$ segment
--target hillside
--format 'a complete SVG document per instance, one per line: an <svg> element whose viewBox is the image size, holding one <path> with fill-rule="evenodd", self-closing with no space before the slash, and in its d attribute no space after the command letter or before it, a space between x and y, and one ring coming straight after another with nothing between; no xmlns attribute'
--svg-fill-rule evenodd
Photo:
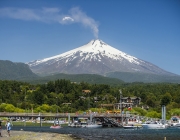
<svg viewBox="0 0 180 140"><path fill-rule="evenodd" d="M110 72L112 73L107 73L106 76L111 78L115 78L123 80L124 82L133 83L131 82L136 82L153 83L180 83L180 76L178 75L162 75L147 73L142 73L136 72L132 73L128 72Z"/></svg>
<svg viewBox="0 0 180 140"><path fill-rule="evenodd" d="M37 77L37 75L32 72L27 64L21 63L16 63L6 60L0 60L0 80L18 80L29 79L33 79Z"/></svg>
<svg viewBox="0 0 180 140"><path fill-rule="evenodd" d="M102 84L115 85L113 86L123 83L123 81L115 78L104 77L99 75L85 74L65 74L59 73L61 74L56 74L48 76L39 76L33 73L30 69L28 65L23 63L17 63L6 60L0 60L0 80L14 80L28 82L34 84L44 84L50 81L53 81L59 79L64 79L69 80L72 82L77 82L77 83L81 82L85 82L93 84Z"/></svg>
<svg viewBox="0 0 180 140"><path fill-rule="evenodd" d="M105 84L112 85L114 86L119 85L125 82L128 83L136 82L151 83L180 83L180 76L170 76L164 75L166 76L160 75L150 74L138 73L120 72L112 72L114 73L109 73L105 76L98 75L94 74L63 74L63 73L51 75L49 76L44 76L35 80L31 81L31 83L45 83L49 81L49 80L53 81L59 79L64 79L69 80L73 82L86 82L92 84ZM140 78L141 80L141 81L139 80Z"/></svg>
<svg viewBox="0 0 180 140"><path fill-rule="evenodd" d="M106 76L99 75L95 74L63 74L65 73L54 74L47 76L39 76L33 73L30 69L28 65L23 63L14 63L10 61L6 61L2 60L0 62L0 80L15 80L28 82L34 84L43 84L48 82L49 81L53 81L59 79L64 79L69 80L72 82L78 82L76 83L82 82L86 82L92 84L106 84L114 86L119 85L125 82L131 83L134 82L155 83L180 83L180 76L177 75L173 76L150 74L126 72L111 72L106 74Z"/></svg>
<svg viewBox="0 0 180 140"><path fill-rule="evenodd" d="M67 74L59 73L61 74L57 74L49 76L41 77L35 79L37 80L26 80L26 81L34 84L41 83L41 84L46 83L49 81L53 81L59 79L63 79L70 80L72 82L78 82L76 83L82 82L86 82L92 84L105 84L113 86L119 85L125 82L122 82L124 81L115 78L105 77L100 75L90 74Z"/></svg>

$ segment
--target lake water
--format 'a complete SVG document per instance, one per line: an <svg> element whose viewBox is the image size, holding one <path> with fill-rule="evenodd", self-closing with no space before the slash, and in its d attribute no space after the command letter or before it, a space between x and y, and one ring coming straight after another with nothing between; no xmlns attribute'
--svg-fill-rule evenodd
<svg viewBox="0 0 180 140"><path fill-rule="evenodd" d="M150 130L146 129L131 130L127 130L122 128L78 128L64 127L60 129L51 129L48 127L15 127L14 125L13 130L20 130L21 128L25 131L47 132L51 132L65 134L71 134L77 137L82 138L85 140L164 140L164 137L166 137L166 140L180 140L180 128L175 128L159 129L155 130L155 129Z"/></svg>

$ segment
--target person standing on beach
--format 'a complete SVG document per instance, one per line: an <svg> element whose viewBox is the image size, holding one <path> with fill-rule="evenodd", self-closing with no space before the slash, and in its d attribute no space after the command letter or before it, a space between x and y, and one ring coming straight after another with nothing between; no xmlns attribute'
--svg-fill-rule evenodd
<svg viewBox="0 0 180 140"><path fill-rule="evenodd" d="M8 119L5 125L7 129L7 131L10 137L10 135L11 125Z"/></svg>
<svg viewBox="0 0 180 140"><path fill-rule="evenodd" d="M2 121L0 119L0 137L2 137L1 130L2 132Z"/></svg>

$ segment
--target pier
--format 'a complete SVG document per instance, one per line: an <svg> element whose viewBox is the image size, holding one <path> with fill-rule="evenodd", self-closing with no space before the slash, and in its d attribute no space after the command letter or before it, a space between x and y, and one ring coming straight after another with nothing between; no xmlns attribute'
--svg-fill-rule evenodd
<svg viewBox="0 0 180 140"><path fill-rule="evenodd" d="M45 118L52 118L56 119L65 118L69 121L67 122L70 123L76 118L88 118L89 120L92 119L99 120L105 125L103 126L117 127L122 126L122 122L125 122L127 119L132 118L137 118L137 116L128 114L129 113L124 114L120 114L102 113L94 113L86 114L68 113L16 113L0 112L0 117L17 118L22 118L35 119L39 118L40 123L42 123L42 120Z"/></svg>

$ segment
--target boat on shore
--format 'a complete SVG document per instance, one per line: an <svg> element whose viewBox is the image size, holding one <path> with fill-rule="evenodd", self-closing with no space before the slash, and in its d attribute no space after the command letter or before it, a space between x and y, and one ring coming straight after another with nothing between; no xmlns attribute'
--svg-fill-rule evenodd
<svg viewBox="0 0 180 140"><path fill-rule="evenodd" d="M91 128L97 128L102 127L102 123L98 121L92 121L87 118L76 118L76 120L74 120L74 122L70 124L69 123L69 127L76 127Z"/></svg>
<svg viewBox="0 0 180 140"><path fill-rule="evenodd" d="M98 128L102 127L102 124L100 123L73 123L68 126L70 127L76 127L89 128Z"/></svg>
<svg viewBox="0 0 180 140"><path fill-rule="evenodd" d="M135 126L134 126L126 125L128 126L123 126L124 129L135 129Z"/></svg>
<svg viewBox="0 0 180 140"><path fill-rule="evenodd" d="M178 124L174 125L174 127L179 128L180 128L180 123L176 123Z"/></svg>
<svg viewBox="0 0 180 140"><path fill-rule="evenodd" d="M53 125L49 127L52 129L58 129L62 128L61 125Z"/></svg>
<svg viewBox="0 0 180 140"><path fill-rule="evenodd" d="M165 129L168 127L166 126L168 125L157 122L152 122L148 123L142 124L142 127L145 129Z"/></svg>
<svg viewBox="0 0 180 140"><path fill-rule="evenodd" d="M124 129L141 129L143 127L137 126L123 126Z"/></svg>
<svg viewBox="0 0 180 140"><path fill-rule="evenodd" d="M126 124L128 125L124 125L123 128L126 129L138 129L142 128L142 124Z"/></svg>
<svg viewBox="0 0 180 140"><path fill-rule="evenodd" d="M54 121L54 125L50 126L51 129L58 129L62 128L60 123L58 122L55 123Z"/></svg>
<svg viewBox="0 0 180 140"><path fill-rule="evenodd" d="M172 127L180 127L180 120L179 116L175 116L171 117L171 122L170 122Z"/></svg>
<svg viewBox="0 0 180 140"><path fill-rule="evenodd" d="M89 128L98 128L102 127L102 124L101 123L97 124L99 123L92 123L88 124L89 123L85 124L82 124L82 127Z"/></svg>
<svg viewBox="0 0 180 140"><path fill-rule="evenodd" d="M58 120L55 120L51 122L55 123L49 127L52 129L58 129L62 128L61 125L62 123L63 125L62 121Z"/></svg>

